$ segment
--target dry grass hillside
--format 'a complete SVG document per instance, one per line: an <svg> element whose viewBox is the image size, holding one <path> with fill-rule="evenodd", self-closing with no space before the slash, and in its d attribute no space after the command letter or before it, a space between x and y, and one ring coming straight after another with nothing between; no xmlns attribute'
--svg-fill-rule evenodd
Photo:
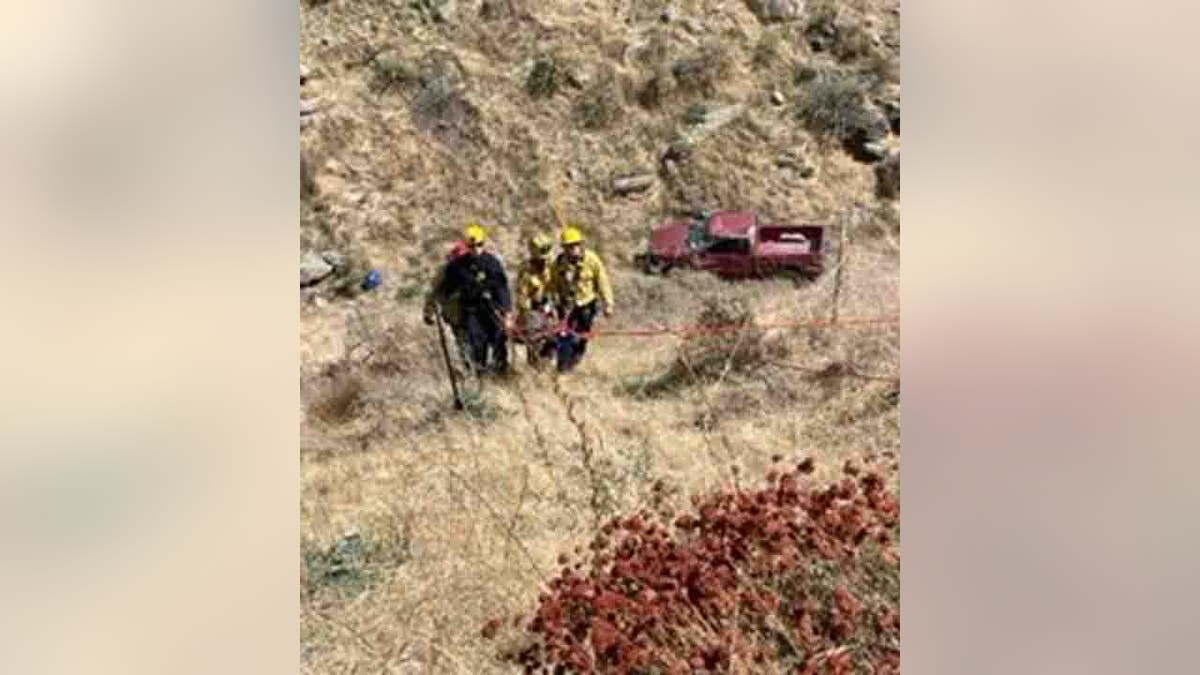
<svg viewBox="0 0 1200 675"><path fill-rule="evenodd" d="M301 308L301 647L304 672L518 672L496 658L497 644L479 633L493 616L529 614L561 554L589 541L598 523L659 499L656 482L680 502L734 484L756 485L776 459L815 458L817 479L836 477L847 460L880 467L895 487L899 447L899 342L897 326L749 330L697 344L673 337L600 336L579 371L564 377L530 371L518 356L513 379L470 388L465 413L454 413L434 331L421 323L421 296L448 243L470 218L488 224L511 269L521 257L524 234L557 226L556 209L581 222L613 272L618 314L599 330L718 320L760 325L830 316L837 272L800 287L784 280L726 283L699 273L645 277L630 260L656 220L697 209L751 208L782 220L824 223L845 232L838 311L842 317L894 315L899 301L898 135L899 4L893 0L782 2L710 0L600 2L557 0L328 0L302 3L301 95L319 108L301 124L301 251L336 251L383 272L383 286L372 292L304 299ZM654 177L645 191L615 195L612 180L642 173ZM797 14L778 21L758 16L798 4ZM885 159L861 157L864 136ZM734 672L774 672L768 665L735 666Z"/></svg>

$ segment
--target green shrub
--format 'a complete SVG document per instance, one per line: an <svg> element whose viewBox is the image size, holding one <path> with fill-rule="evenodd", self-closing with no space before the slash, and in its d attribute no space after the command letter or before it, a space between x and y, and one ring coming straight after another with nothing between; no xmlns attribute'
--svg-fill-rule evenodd
<svg viewBox="0 0 1200 675"><path fill-rule="evenodd" d="M535 61L527 77L525 87L528 94L535 99L552 97L559 89L563 74L561 67L554 57L541 57Z"/></svg>
<svg viewBox="0 0 1200 675"><path fill-rule="evenodd" d="M730 58L724 43L714 40L705 44L696 57L677 61L672 68L672 72L680 89L693 92L700 92L706 95L714 95L717 84L727 76L730 65Z"/></svg>
<svg viewBox="0 0 1200 675"><path fill-rule="evenodd" d="M848 62L867 57L875 53L874 46L870 35L861 22L857 21L845 21L837 28L837 38L832 45L832 53L840 62Z"/></svg>
<svg viewBox="0 0 1200 675"><path fill-rule="evenodd" d="M624 94L620 86L615 73L610 69L606 69L599 75L594 83L586 89L576 105L576 114L581 126L588 129L604 129L623 117L624 109Z"/></svg>
<svg viewBox="0 0 1200 675"><path fill-rule="evenodd" d="M817 74L802 91L797 112L798 119L813 133L819 136L837 138L846 138L855 130L870 124L866 95L868 88L859 77L837 72Z"/></svg>
<svg viewBox="0 0 1200 675"><path fill-rule="evenodd" d="M783 35L777 31L766 30L755 45L751 58L752 65L757 68L764 68L769 66L779 58L784 41Z"/></svg>
<svg viewBox="0 0 1200 675"><path fill-rule="evenodd" d="M714 382L731 374L742 375L754 372L769 361L786 357L788 349L785 343L766 339L765 331L754 327L752 313L747 302L741 299L717 295L706 298L693 327L678 349L676 357L668 367L660 373L628 379L622 383L623 394L637 396L658 396L690 385Z"/></svg>
<svg viewBox="0 0 1200 675"><path fill-rule="evenodd" d="M332 424L344 423L355 417L361 408L365 398L366 388L365 382L359 374L349 367L341 367L330 370L323 390L310 406L310 410L317 419Z"/></svg>
<svg viewBox="0 0 1200 675"><path fill-rule="evenodd" d="M860 73L874 80L881 85L887 83L900 83L900 65L898 60L880 52L874 52L863 61L859 69Z"/></svg>
<svg viewBox="0 0 1200 675"><path fill-rule="evenodd" d="M401 60L382 58L376 58L371 62L373 75L371 84L371 88L375 93L380 94L396 90L416 79L413 69Z"/></svg>
<svg viewBox="0 0 1200 675"><path fill-rule="evenodd" d="M399 529L393 526L370 531L365 536L355 533L344 536L327 547L322 548L310 543L302 547L305 565L303 586L306 593L311 596L325 591L346 597L356 596L383 578L383 573L408 561L412 555L410 538L402 525Z"/></svg>
<svg viewBox="0 0 1200 675"><path fill-rule="evenodd" d="M670 68L665 64L660 64L654 68L653 72L638 91L637 96L639 104L646 108L658 108L677 88Z"/></svg>

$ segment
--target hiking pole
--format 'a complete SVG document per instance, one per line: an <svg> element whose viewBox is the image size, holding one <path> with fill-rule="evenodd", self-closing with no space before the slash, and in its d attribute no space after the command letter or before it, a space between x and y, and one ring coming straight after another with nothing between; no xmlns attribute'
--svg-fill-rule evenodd
<svg viewBox="0 0 1200 675"><path fill-rule="evenodd" d="M443 324L441 307L439 302L435 315L435 319L439 337L439 341L447 370L453 394L455 410L464 410L464 405L459 390L448 348Z"/></svg>

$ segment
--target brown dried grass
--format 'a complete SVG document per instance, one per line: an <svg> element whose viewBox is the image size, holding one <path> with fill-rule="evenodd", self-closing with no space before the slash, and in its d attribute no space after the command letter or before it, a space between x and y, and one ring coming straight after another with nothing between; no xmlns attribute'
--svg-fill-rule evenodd
<svg viewBox="0 0 1200 675"><path fill-rule="evenodd" d="M765 28L741 3L678 2L680 16L702 17L707 34L721 37L729 61L709 92L673 90L657 108L640 105L635 96L654 68L635 57L661 26L657 3L634 2L612 11L580 10L576 4L515 3L486 17L465 10L451 23L437 24L363 0L344 0L302 7L301 59L313 72L304 94L319 101L323 110L300 133L312 190L301 202L305 245L359 250L386 274L384 291L302 310L301 549L320 558L353 532L371 552L359 585L314 584L301 600L303 672L510 672L478 627L498 613L514 614L530 608L561 552L590 541L594 521L650 505L658 480L674 485L684 499L736 481L731 466L748 475L763 473L780 450L814 455L817 479L830 478L846 457L870 454L896 461L900 418L889 382L811 378L773 366L654 399L634 400L625 391L627 378L664 371L681 349L674 338L599 337L581 368L554 392L553 376L519 368L513 382L484 384L467 415L453 415L433 332L420 323L420 295L448 241L468 218L495 225L495 246L515 264L525 232L556 225L555 200L567 217L581 219L613 272L619 314L599 327L690 323L714 293L741 298L762 322L828 315L832 274L799 291L785 281L726 285L702 273L645 278L630 263L652 222L688 203L666 180L639 196L615 199L606 188L612 176L656 168L665 145L692 132L683 113L691 103L744 104L743 116L697 141L681 176L709 207L757 207L778 218L855 223L840 313L845 316L893 312L898 302L898 252L854 213L869 213L876 181L869 167L815 145L787 106L772 107L765 96L773 87L798 100L792 73L807 49L786 34L774 62L751 61ZM475 125L453 148L413 120L422 63L435 50L448 50L462 69L461 98L476 112ZM861 331L767 334L789 344L789 361L819 367L841 360L878 374L898 371L898 333ZM583 129L575 116L578 101L607 69L625 97L620 119L607 128ZM354 370L364 385L346 418L332 423L315 412L330 363ZM572 77L551 96L534 99L525 89L534 58L555 51L570 55ZM667 61L700 52L678 20L666 26ZM818 170L817 179L804 181L774 162L782 151L802 151ZM380 92L370 57L408 64L415 77L398 77Z"/></svg>

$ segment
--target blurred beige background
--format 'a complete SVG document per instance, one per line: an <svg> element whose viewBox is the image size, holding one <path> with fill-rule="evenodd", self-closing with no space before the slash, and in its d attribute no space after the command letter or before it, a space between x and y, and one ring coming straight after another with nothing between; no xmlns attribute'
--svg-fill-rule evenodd
<svg viewBox="0 0 1200 675"><path fill-rule="evenodd" d="M1197 466L1194 434L1197 316L1192 189L1196 77L1187 33L1192 11L1163 3L1011 3L999 4L906 2L904 6L903 71L909 115L902 278L904 381L902 482L904 486L903 668L910 673L1066 673L1181 672L1188 669L1182 638L1197 585L1186 572L1199 558L1193 536L1196 499L1186 482Z"/></svg>
<svg viewBox="0 0 1200 675"><path fill-rule="evenodd" d="M290 672L296 671L296 352L297 312L292 292L297 220L295 85L297 11L251 8L239 3L50 3L5 6L0 26L0 248L5 254L0 404L0 589L6 599L0 615L0 647L7 673L148 672Z"/></svg>
<svg viewBox="0 0 1200 675"><path fill-rule="evenodd" d="M9 3L0 20L0 280L4 281L0 434L0 574L0 648L12 673L296 671L296 332L296 11L219 3ZM1175 3L938 3L904 2L904 74L908 114L903 287L904 378L904 669L911 673L1183 672L1196 563L1193 420L1197 369L1194 189L1196 80L1191 7Z"/></svg>

